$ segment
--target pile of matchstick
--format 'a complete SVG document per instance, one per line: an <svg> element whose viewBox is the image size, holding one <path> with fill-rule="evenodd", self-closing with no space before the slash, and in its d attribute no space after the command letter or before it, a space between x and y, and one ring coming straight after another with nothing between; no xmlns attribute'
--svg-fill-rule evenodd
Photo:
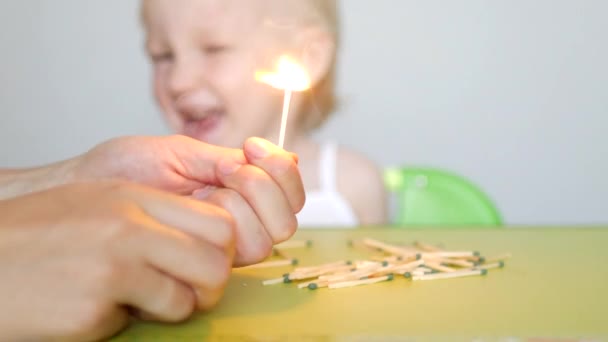
<svg viewBox="0 0 608 342"><path fill-rule="evenodd" d="M490 269L504 268L505 260L510 258L510 253L490 258L486 258L476 251L450 251L433 245L417 242L411 245L400 245L390 244L370 238L366 238L360 241L350 243L355 248L363 248L376 254L367 260L352 261L344 260L306 267L296 267L293 271L278 278L262 281L263 285L268 285L297 282L297 287L301 289L307 288L313 290L321 288L337 289L362 285L368 285L393 280L398 276L415 281L434 280L474 276L485 276ZM251 268L263 268L285 266L298 264L298 260L287 257L283 260L271 261L251 266ZM309 241L293 241L276 247L276 255L285 256L285 249L309 247L313 244Z"/></svg>

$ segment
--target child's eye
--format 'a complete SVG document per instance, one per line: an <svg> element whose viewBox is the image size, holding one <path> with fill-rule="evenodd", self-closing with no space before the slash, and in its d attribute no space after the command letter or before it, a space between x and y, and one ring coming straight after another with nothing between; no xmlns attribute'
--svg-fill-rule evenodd
<svg viewBox="0 0 608 342"><path fill-rule="evenodd" d="M172 53L168 52L163 52L165 53L151 53L150 56L153 62L158 63L163 62L170 61L174 58L173 57Z"/></svg>
<svg viewBox="0 0 608 342"><path fill-rule="evenodd" d="M205 46L204 49L205 53L210 54L218 54L224 52L228 50L228 47L224 45L207 45L209 46Z"/></svg>

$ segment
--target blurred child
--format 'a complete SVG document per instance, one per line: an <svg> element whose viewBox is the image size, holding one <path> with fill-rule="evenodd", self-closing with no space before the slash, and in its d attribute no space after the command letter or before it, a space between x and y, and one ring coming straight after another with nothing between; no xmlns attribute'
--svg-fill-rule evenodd
<svg viewBox="0 0 608 342"><path fill-rule="evenodd" d="M248 137L257 136L278 142L283 92L255 81L256 70L272 70L279 56L286 54L301 62L308 72L312 83L311 90L293 95L284 148L298 154L307 197L306 205L298 217L301 227L341 227L383 224L386 219L386 196L381 174L374 164L359 154L337 146L334 142L316 143L309 136L312 130L322 125L335 109L334 87L338 38L338 16L336 0L143 0L143 17L147 37L146 46L154 67L154 83L155 95L168 122L176 132L213 144L229 147L240 147Z"/></svg>

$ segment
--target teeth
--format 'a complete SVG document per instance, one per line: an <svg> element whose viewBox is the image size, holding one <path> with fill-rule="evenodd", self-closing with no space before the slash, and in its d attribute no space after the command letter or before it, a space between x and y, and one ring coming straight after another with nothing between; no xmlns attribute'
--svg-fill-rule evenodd
<svg viewBox="0 0 608 342"><path fill-rule="evenodd" d="M198 121L214 115L220 115L222 111L216 110L210 110L208 111L201 112L195 113L183 113L184 116L190 121Z"/></svg>

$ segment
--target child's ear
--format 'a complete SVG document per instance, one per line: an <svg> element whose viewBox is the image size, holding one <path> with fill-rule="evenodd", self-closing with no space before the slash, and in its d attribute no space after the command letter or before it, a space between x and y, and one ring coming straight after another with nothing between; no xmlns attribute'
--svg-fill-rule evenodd
<svg viewBox="0 0 608 342"><path fill-rule="evenodd" d="M333 64L336 52L336 45L330 34L324 30L317 28L307 28L302 31L298 38L301 62L308 72L311 82L313 86L326 76Z"/></svg>

